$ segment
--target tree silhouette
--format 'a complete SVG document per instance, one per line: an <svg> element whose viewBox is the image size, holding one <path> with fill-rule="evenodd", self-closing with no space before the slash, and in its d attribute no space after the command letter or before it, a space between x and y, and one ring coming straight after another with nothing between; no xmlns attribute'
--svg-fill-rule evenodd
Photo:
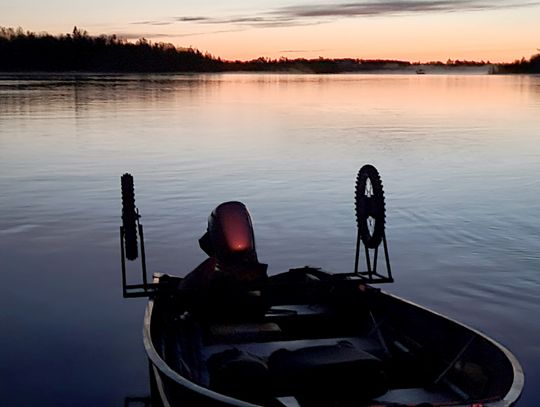
<svg viewBox="0 0 540 407"><path fill-rule="evenodd" d="M420 64L397 60L371 60L347 58L333 59L324 58L308 59L302 58L294 59L282 58L278 59L260 58L249 61L225 61L193 48L180 48L168 43L153 43L143 37L132 43L115 35L90 36L87 31L74 26L72 33L55 36L45 33L26 32L21 28L12 28L0 27L0 71L15 72L43 71L48 72L103 72L107 73L128 72L214 72L231 71L268 72L330 73L396 70L410 69L414 72L414 66ZM427 64L445 68L485 66L485 62L449 60L445 63L436 60ZM529 61L523 61L500 68L504 72L514 70L523 71L538 70L538 58L534 57Z"/></svg>
<svg viewBox="0 0 540 407"><path fill-rule="evenodd" d="M11 28L0 27L0 71L81 71L104 72L194 72L219 71L224 69L223 62L209 55L204 55L199 51L191 48L183 49L177 48L171 44L159 43L153 44L143 38L133 44L114 35L101 35L97 37L92 37L85 31L74 27L72 33L58 36L53 36L46 33L40 34L25 32L20 28L15 29Z"/></svg>
<svg viewBox="0 0 540 407"><path fill-rule="evenodd" d="M494 73L532 73L540 73L540 53L535 55L531 56L529 60L523 58L512 63L508 64L500 64L495 67Z"/></svg>

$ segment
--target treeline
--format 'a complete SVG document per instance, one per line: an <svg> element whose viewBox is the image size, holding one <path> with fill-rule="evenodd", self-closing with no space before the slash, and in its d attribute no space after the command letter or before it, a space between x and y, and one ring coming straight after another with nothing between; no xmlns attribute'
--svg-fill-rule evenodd
<svg viewBox="0 0 540 407"><path fill-rule="evenodd" d="M449 59L445 62L439 61L431 61L424 64L415 63L421 65L427 65L441 67L480 67L491 64L491 62L482 60L482 61L458 60Z"/></svg>
<svg viewBox="0 0 540 407"><path fill-rule="evenodd" d="M58 36L53 36L49 34L38 34L17 29L0 27L0 71L72 71L105 72L212 72L223 70L224 64L221 60L191 48L183 49L164 43L151 43L143 38L134 43L130 43L125 40L114 35L91 36L75 27L72 33Z"/></svg>
<svg viewBox="0 0 540 407"><path fill-rule="evenodd" d="M335 59L322 58L310 59L299 58L295 59L282 58L278 59L260 58L250 61L241 61L227 62L227 69L237 71L260 72L264 71L310 73L333 73L356 72L379 70L403 69L411 66L411 62L392 60L367 60L347 58Z"/></svg>
<svg viewBox="0 0 540 407"><path fill-rule="evenodd" d="M527 60L523 58L512 63L506 64L500 64L496 65L493 69L493 73L498 73L502 74L509 73L540 73L540 54L536 54Z"/></svg>
<svg viewBox="0 0 540 407"><path fill-rule="evenodd" d="M311 59L292 59L284 58L276 59L260 58L249 61L225 61L191 48L179 48L167 43L153 43L143 38L133 43L114 35L91 36L85 31L75 27L72 33L56 36L45 33L38 34L18 29L0 27L0 71L9 72L39 71L60 72L70 71L91 72L220 72L228 71L271 72L328 73L359 72L414 69L419 65L426 65L451 68L484 66L490 62L450 60L445 62L435 61L423 64L397 60L371 60L346 58L336 59L321 58Z"/></svg>
<svg viewBox="0 0 540 407"><path fill-rule="evenodd" d="M351 72L391 69L400 69L410 66L410 62L387 60L334 59L319 58L315 59L290 59L284 58L276 59L260 58L249 61L225 61L191 48L179 48L167 43L153 43L143 38L131 43L114 35L91 36L85 31L75 27L72 33L56 36L45 33L38 34L18 29L0 27L0 71L73 71L96 72L212 72L235 71L261 72L266 71L314 73L328 73Z"/></svg>

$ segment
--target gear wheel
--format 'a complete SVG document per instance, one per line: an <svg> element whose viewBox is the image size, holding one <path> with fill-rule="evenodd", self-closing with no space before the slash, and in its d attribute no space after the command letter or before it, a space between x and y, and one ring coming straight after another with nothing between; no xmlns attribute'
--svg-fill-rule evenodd
<svg viewBox="0 0 540 407"><path fill-rule="evenodd" d="M139 216L136 211L135 204L133 176L127 173L121 176L122 206L122 219L124 234L126 257L129 260L135 260L138 256L137 231L136 221Z"/></svg>
<svg viewBox="0 0 540 407"><path fill-rule="evenodd" d="M360 235L362 241L367 248L374 249L378 247L383 238L385 230L385 201L383 187L378 170L373 166L368 164L363 166L358 173L356 181L355 201L356 211L356 217Z"/></svg>

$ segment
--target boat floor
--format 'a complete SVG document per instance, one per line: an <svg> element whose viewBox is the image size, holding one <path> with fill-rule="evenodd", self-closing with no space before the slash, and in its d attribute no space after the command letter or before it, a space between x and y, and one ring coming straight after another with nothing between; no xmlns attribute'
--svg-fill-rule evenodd
<svg viewBox="0 0 540 407"><path fill-rule="evenodd" d="M168 327L153 339L170 367L182 375L188 373L194 383L210 389L209 361L211 357L234 349L267 361L275 352L283 349L293 351L314 347L338 345L343 342L357 350L370 354L383 362L387 374L389 388L386 393L369 401L361 400L359 406L401 405L414 405L425 403L435 406L460 405L472 399L451 382L441 378L455 361L452 356L433 361L421 355L422 348L416 348L390 329L386 314L357 311L343 313L341 309L321 304L293 304L273 306L263 317L246 321L219 319L179 318L178 314L166 312L160 315L166 318L163 327ZM298 406L311 404L303 404L288 392L275 395L275 406ZM464 332L463 338L459 337L454 341L460 344L465 343L465 347L458 348L455 342L449 354L461 356L470 343L469 332ZM436 368L437 376L425 374L425 362Z"/></svg>
<svg viewBox="0 0 540 407"><path fill-rule="evenodd" d="M407 388L403 389L392 389L382 396L376 398L366 406L375 406L379 407L381 404L386 405L416 405L422 403L433 405L448 405L448 400L453 397L452 393L444 391L432 391L421 388ZM285 407L301 407L301 405L295 397L290 396L288 397L279 397L275 399Z"/></svg>
<svg viewBox="0 0 540 407"><path fill-rule="evenodd" d="M207 346L202 349L202 360L204 366L212 355L234 348L265 358L269 357L272 353L280 349L295 350L311 346L315 346L334 345L340 342L347 342L353 345L357 349L364 351L378 357L384 357L385 350L377 338L365 337L335 337L333 338L305 339L295 340L286 340L252 343L237 343L219 344ZM366 405L372 404L376 405L381 404L387 405L398 404L406 404L415 405L421 403L428 403L434 405L447 405L449 400L455 399L456 395L452 392L443 388L431 389L418 387L416 388L406 388L392 389L383 395L374 399ZM288 406L292 407L301 406L294 396L276 398L277 401L284 406ZM205 370L203 375L199 378L206 387L209 383L208 371Z"/></svg>
<svg viewBox="0 0 540 407"><path fill-rule="evenodd" d="M427 403L435 405L448 405L448 400L455 398L455 394L449 391L441 390L428 390L424 388L404 388L402 389L392 389L383 395L375 399L376 402L384 404L396 404L415 405L421 403Z"/></svg>
<svg viewBox="0 0 540 407"><path fill-rule="evenodd" d="M273 313L269 314L259 324L229 323L223 322L201 327L200 347L191 350L197 352L194 356L198 361L198 384L209 388L210 379L207 367L209 359L214 355L233 349L240 350L264 359L268 358L275 352L281 349L293 351L308 347L334 345L345 342L351 345L356 349L366 352L382 360L387 360L391 357L384 341L373 326L371 330L365 331L362 335L358 330L355 336L351 335L304 338L291 338L284 334L279 327L283 322L292 319L307 319L314 318L318 321L325 316L331 316L332 312L325 306L307 304L276 307L272 309ZM447 386L439 386L424 388L419 383L413 388L393 388L383 395L364 405L388 405L400 403L415 404L427 402L436 405L448 404L448 400L456 400L456 395ZM290 406L301 406L293 395L276 397L277 405Z"/></svg>
<svg viewBox="0 0 540 407"><path fill-rule="evenodd" d="M219 344L207 346L202 349L202 357L203 365L206 365L208 360L212 355L231 349L236 349L256 355L263 358L267 358L274 352L280 349L284 349L292 351L307 347L314 346L335 345L340 342L348 342L356 349L365 351L375 356L380 356L384 350L377 340L370 338L348 337L336 337L332 338L308 339L275 341L252 343L237 343ZM206 368L200 378L203 385L208 385L210 380Z"/></svg>

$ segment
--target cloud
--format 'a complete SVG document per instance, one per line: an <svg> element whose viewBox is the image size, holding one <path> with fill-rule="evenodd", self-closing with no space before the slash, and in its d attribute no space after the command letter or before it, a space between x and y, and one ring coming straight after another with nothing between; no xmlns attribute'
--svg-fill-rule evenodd
<svg viewBox="0 0 540 407"><path fill-rule="evenodd" d="M114 34L121 38L123 38L129 40L134 40L142 38L151 39L156 38L160 38L171 37L171 34L159 33L135 32L117 32Z"/></svg>
<svg viewBox="0 0 540 407"><path fill-rule="evenodd" d="M177 38L197 36L204 35L225 33L243 31L242 29L238 28L232 28L230 29L226 29L210 31L198 32L171 33L162 33L140 32L121 32L115 33L118 37L127 39L128 40L134 40L142 38L150 39L169 38Z"/></svg>
<svg viewBox="0 0 540 407"><path fill-rule="evenodd" d="M282 27L293 26L316 25L342 18L388 16L404 14L415 14L481 11L528 7L540 5L540 1L498 0L369 0L367 1L346 2L334 4L308 4L285 6L251 15L234 15L221 17L201 16L178 16L162 20L144 21L135 22L131 24L166 25L174 23L188 23L206 25L223 25L234 26L238 30L244 30L249 28ZM224 32L224 30L209 32L216 33Z"/></svg>
<svg viewBox="0 0 540 407"><path fill-rule="evenodd" d="M174 20L181 22L203 22L209 20L209 17L195 16L191 17L175 17Z"/></svg>
<svg viewBox="0 0 540 407"><path fill-rule="evenodd" d="M313 24L316 22L300 22L294 17L275 15L272 13L264 13L263 15L255 16L230 16L221 18L201 17L187 17L177 18L177 21L182 22L191 22L209 25L232 25L245 28L256 27L278 27L292 25L300 25Z"/></svg>
<svg viewBox="0 0 540 407"><path fill-rule="evenodd" d="M539 5L540 2L521 1L509 2L511 1L493 0L489 2L482 0L420 0L386 1L367 1L337 4L319 5L307 5L290 6L284 7L275 11L277 15L293 18L336 17L368 16L391 15L407 13L454 12L477 11L524 7Z"/></svg>
<svg viewBox="0 0 540 407"><path fill-rule="evenodd" d="M170 35L168 36L175 37L182 37L197 36L202 35L217 34L235 32L244 31L240 28L232 28L230 29L216 30L212 31L198 32L186 33Z"/></svg>
<svg viewBox="0 0 540 407"><path fill-rule="evenodd" d="M274 15L266 15L264 16L234 16L221 18L203 17L175 17L171 20L157 21L139 21L129 23L136 25L150 25L154 26L165 25L169 25L175 22L184 23L190 23L210 25L230 25L238 27L233 31L243 30L250 28L277 27L321 24L323 21L307 21L309 20L300 21L294 17ZM215 33L228 32L233 30L210 31L210 33Z"/></svg>
<svg viewBox="0 0 540 407"><path fill-rule="evenodd" d="M171 21L159 21L155 20L157 21L143 21L133 22L130 24L137 25L153 25L155 26L170 25L174 23Z"/></svg>

